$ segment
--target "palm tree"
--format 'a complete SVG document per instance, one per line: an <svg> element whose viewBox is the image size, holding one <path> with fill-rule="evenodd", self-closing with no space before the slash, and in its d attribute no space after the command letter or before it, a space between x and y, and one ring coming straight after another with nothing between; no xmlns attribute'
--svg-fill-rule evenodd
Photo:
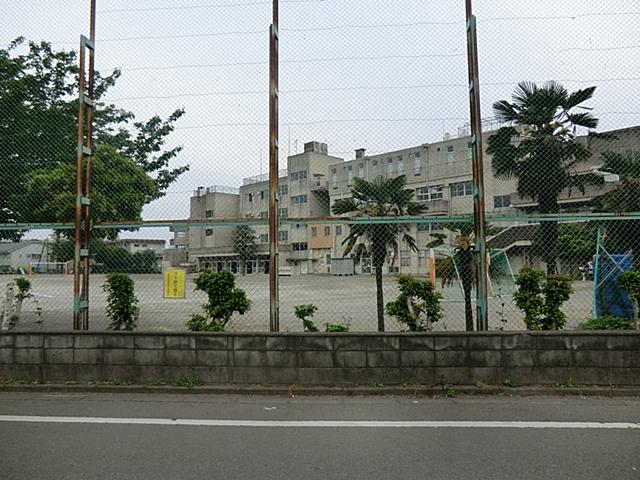
<svg viewBox="0 0 640 480"><path fill-rule="evenodd" d="M443 225L445 229L452 231L456 233L452 246L455 252L451 261L458 265L460 279L464 295L465 311L465 323L467 331L474 331L471 295L474 281L474 242L473 238L474 231L474 227L473 223L453 223ZM433 233L434 240L427 244L426 248L435 248L445 244L446 234Z"/></svg>
<svg viewBox="0 0 640 480"><path fill-rule="evenodd" d="M406 188L407 181L405 175L387 179L380 176L371 182L355 177L352 192L352 198L336 200L331 211L336 215L343 215L347 214L357 217L397 217L405 215L418 215L424 211L425 207L417 203L413 202L414 190ZM404 242L411 250L418 251L415 239L408 233L410 225L383 223L354 223L349 226L349 233L342 243L345 247L343 255L348 255L352 253L357 260L370 256L375 270L377 305L378 331L384 331L384 305L382 285L382 269L384 265L388 249L397 250L400 241Z"/></svg>
<svg viewBox="0 0 640 480"><path fill-rule="evenodd" d="M572 187L583 188L582 179L574 173L576 165L591 157L589 146L575 140L577 126L590 129L597 128L598 119L588 112L574 112L574 108L588 110L582 103L592 98L596 87L590 87L570 93L559 83L549 82L541 86L528 82L520 82L512 97L512 104L503 99L492 106L498 120L512 124L501 128L488 139L487 153L493 156L493 172L495 177L503 180L516 179L518 193L522 196L530 197L538 203L538 211L543 214L559 213L558 197L563 191ZM540 223L544 248L543 259L547 265L547 274L556 274L556 249L558 234L557 221L545 221ZM522 126L519 131L514 126Z"/></svg>
<svg viewBox="0 0 640 480"><path fill-rule="evenodd" d="M474 244L474 223L455 222L444 224L444 228L455 233L454 239L450 246L454 252L453 256L447 258L451 263L451 267L445 264L446 271L442 275L443 285L453 279L451 275L455 276L457 270L463 290L465 307L465 323L467 331L474 331L472 302L471 295L473 286L475 281ZM435 248L446 244L447 234L437 233L433 233L434 240L427 244L425 248ZM491 225L487 225L486 230L487 235L493 235L497 233L497 229Z"/></svg>

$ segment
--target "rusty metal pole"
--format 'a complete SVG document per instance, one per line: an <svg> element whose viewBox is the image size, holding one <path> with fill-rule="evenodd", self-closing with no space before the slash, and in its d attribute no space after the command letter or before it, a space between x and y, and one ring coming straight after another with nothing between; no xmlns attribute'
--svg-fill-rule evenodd
<svg viewBox="0 0 640 480"><path fill-rule="evenodd" d="M74 260L74 305L73 326L75 330L88 330L89 275L90 263L89 257L91 236L90 217L91 162L93 153L94 66L95 30L95 14L96 0L90 0L90 39L81 34L79 58L79 77L78 88L79 96L77 142L76 179L75 243ZM87 84L85 77L87 73L85 66L87 48L89 52L88 90L84 91Z"/></svg>
<svg viewBox="0 0 640 480"><path fill-rule="evenodd" d="M84 105L81 97L84 91L85 81L85 49L81 43L79 54L79 80L78 87L80 94L78 113L77 145L76 166L76 193L75 216L75 238L74 261L74 300L73 329L78 331L81 327L81 317L82 311L80 301L81 275L80 269L81 259L81 249L82 245L81 241L82 229L82 196L84 164Z"/></svg>
<svg viewBox="0 0 640 480"><path fill-rule="evenodd" d="M270 54L269 63L270 67L269 92L269 137L270 141L269 148L269 240L270 266L269 270L270 304L270 331L279 332L279 275L278 240L279 221L278 206L279 140L278 123L279 117L278 113L279 81L279 60L278 55L279 27L278 0L273 0L273 18L270 30Z"/></svg>
<svg viewBox="0 0 640 480"><path fill-rule="evenodd" d="M485 207L483 161L482 130L477 43L476 17L472 14L472 0L466 0L467 42L471 134L474 195L474 222L476 277L476 318L478 330L488 330L488 277L487 272Z"/></svg>
<svg viewBox="0 0 640 480"><path fill-rule="evenodd" d="M84 247L88 254L84 256L83 281L81 298L87 305L83 312L81 330L88 330L89 326L88 322L89 312L88 306L89 298L90 270L91 228L92 228L91 221L90 201L91 197L91 175L94 143L93 138L93 133L95 77L95 36L96 14L96 0L91 0L90 13L90 31L89 38L92 48L89 49L89 60L87 94L88 100L85 105L87 110L85 117L86 123L86 138L87 146L92 153L86 157L85 186L85 190L84 231Z"/></svg>

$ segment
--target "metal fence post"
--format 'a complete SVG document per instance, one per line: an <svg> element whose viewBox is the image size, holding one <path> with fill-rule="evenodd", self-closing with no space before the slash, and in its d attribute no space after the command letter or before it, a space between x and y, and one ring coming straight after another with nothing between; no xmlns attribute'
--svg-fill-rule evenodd
<svg viewBox="0 0 640 480"><path fill-rule="evenodd" d="M279 228L278 201L279 166L278 123L278 98L279 94L278 87L279 83L278 70L278 40L279 35L278 28L279 24L278 5L278 0L273 0L273 18L270 30L270 53L269 122L270 137L269 154L269 248L270 260L269 265L270 285L270 331L275 332L279 331L279 285L278 232Z"/></svg>
<svg viewBox="0 0 640 480"><path fill-rule="evenodd" d="M476 19L472 12L472 0L466 0L467 38L467 42L471 131L473 182L474 186L473 198L474 202L474 227L476 262L476 314L477 330L488 330L488 314L487 310L488 296L488 274L485 235L486 237L484 185L481 112L479 84L479 73L477 49L477 42Z"/></svg>

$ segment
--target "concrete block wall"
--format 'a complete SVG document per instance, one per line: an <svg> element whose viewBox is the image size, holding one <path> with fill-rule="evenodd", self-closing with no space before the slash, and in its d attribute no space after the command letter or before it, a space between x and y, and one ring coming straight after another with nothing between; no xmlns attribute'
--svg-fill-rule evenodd
<svg viewBox="0 0 640 480"><path fill-rule="evenodd" d="M119 380L140 383L197 378L206 383L247 384L350 385L450 384L471 385L481 382L488 385L502 384L507 378L520 385L551 384L601 385L640 385L640 332L518 332L464 333L310 334L191 333L187 334L141 333L25 333L10 332L0 334L0 379L36 379L47 382Z"/></svg>

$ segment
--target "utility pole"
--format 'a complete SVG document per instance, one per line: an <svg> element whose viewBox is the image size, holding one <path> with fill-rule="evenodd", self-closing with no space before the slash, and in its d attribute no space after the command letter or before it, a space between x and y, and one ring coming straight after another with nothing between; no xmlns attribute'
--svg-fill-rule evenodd
<svg viewBox="0 0 640 480"><path fill-rule="evenodd" d="M479 70L478 63L476 17L472 14L472 0L466 0L467 44L469 84L470 113L472 153L474 220L474 227L476 262L476 317L478 330L488 330L488 285L486 245L485 239L486 233L484 185L483 162L482 129L479 82Z"/></svg>
<svg viewBox="0 0 640 480"><path fill-rule="evenodd" d="M278 246L279 217L278 213L279 163L279 135L278 128L279 114L278 110L279 98L279 60L278 56L279 28L278 0L273 0L273 17L270 32L270 55L269 62L270 66L269 85L269 128L270 132L269 157L269 240L270 266L269 270L270 280L269 284L270 290L270 331L279 332L279 269Z"/></svg>
<svg viewBox="0 0 640 480"><path fill-rule="evenodd" d="M91 227L90 205L91 201L91 167L93 156L94 87L95 83L94 67L96 0L90 0L90 30L89 39L81 34L79 58L79 96L77 142L76 169L75 241L74 260L74 307L73 326L74 330L88 330ZM87 49L89 54L88 65L88 73L85 67ZM85 83L85 72L88 77Z"/></svg>

